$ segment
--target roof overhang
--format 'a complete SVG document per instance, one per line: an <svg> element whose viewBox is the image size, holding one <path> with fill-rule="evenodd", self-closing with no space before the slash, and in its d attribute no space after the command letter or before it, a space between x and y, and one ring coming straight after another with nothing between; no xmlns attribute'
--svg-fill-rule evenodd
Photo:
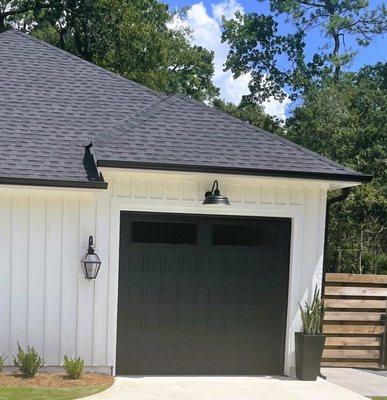
<svg viewBox="0 0 387 400"><path fill-rule="evenodd" d="M3 185L33 186L44 187L50 187L71 188L94 189L107 189L108 185L106 182L96 181L82 181L60 180L37 179L33 178L9 177L0 177L0 184Z"/></svg>
<svg viewBox="0 0 387 400"><path fill-rule="evenodd" d="M341 174L325 173L281 170L257 169L239 168L215 166L210 165L206 166L182 164L152 163L125 161L103 160L98 160L97 165L102 168L123 169L149 170L162 171L188 172L205 173L213 173L252 176L253 177L262 177L285 178L294 179L327 181L332 182L331 188L334 189L359 185L363 183L371 181L372 175L354 174Z"/></svg>

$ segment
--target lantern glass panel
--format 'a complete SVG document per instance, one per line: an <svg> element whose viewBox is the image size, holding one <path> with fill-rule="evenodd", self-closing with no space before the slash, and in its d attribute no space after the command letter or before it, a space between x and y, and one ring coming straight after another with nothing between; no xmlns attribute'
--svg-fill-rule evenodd
<svg viewBox="0 0 387 400"><path fill-rule="evenodd" d="M96 254L92 253L92 254L89 253L84 256L82 260L83 268L84 270L85 278L91 280L91 279L95 279L98 273L101 263L100 259L99 258Z"/></svg>

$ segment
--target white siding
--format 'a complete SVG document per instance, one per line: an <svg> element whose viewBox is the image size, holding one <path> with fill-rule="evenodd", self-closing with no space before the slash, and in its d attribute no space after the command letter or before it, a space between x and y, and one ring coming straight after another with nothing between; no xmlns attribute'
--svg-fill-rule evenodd
<svg viewBox="0 0 387 400"><path fill-rule="evenodd" d="M64 354L82 356L88 366L101 367L114 366L115 362L118 276L119 220L120 210L266 216L292 218L292 237L286 354L286 373L293 365L293 334L300 326L298 303L309 298L321 275L326 194L328 187L324 182L246 177L224 175L139 171L107 170L102 171L109 184L109 191L95 191L12 187L0 188L0 352L8 355L8 363L15 352L17 340L22 345L32 345L42 354L48 367L61 365ZM97 281L89 282L83 278L80 261L87 249L89 235L94 236L96 251L103 262ZM219 180L220 190L230 198L231 207L221 208L201 206L205 191L210 190L215 178Z"/></svg>
<svg viewBox="0 0 387 400"><path fill-rule="evenodd" d="M61 305L62 279L62 258L63 236L63 198L47 198L46 221L46 270L45 293L45 319L44 356L45 362L49 365L59 365L61 362Z"/></svg>
<svg viewBox="0 0 387 400"><path fill-rule="evenodd" d="M4 353L8 356L7 363L11 364L12 356L17 350L17 341L23 346L30 345L35 347L43 357L47 366L59 366L63 361L63 356L77 354L83 357L87 365L106 365L106 317L94 319L96 298L95 291L95 282L88 282L83 278L80 261L87 248L89 234L95 236L96 218L96 201L95 196L78 197L76 193L72 195L41 194L34 189L31 194L27 191L8 190L6 194L0 193L0 354ZM93 344L95 319L102 327L104 340L97 343L97 363L93 359ZM101 308L107 309L106 288L104 298L98 297ZM105 270L100 277L108 275Z"/></svg>

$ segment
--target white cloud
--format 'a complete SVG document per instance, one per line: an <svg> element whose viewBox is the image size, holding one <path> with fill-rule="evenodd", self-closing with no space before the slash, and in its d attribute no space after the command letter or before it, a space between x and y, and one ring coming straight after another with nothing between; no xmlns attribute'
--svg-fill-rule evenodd
<svg viewBox="0 0 387 400"><path fill-rule="evenodd" d="M250 78L249 74L243 75L237 79L233 78L231 71L223 71L226 58L230 47L225 43L221 43L221 20L223 15L228 19L232 18L236 11L244 12L243 6L235 0L225 0L211 5L211 16L202 1L198 2L191 6L183 20L175 20L171 26L190 27L193 35L192 40L193 43L214 51L214 64L215 68L214 77L214 82L220 89L220 94L222 98L233 103L237 104L241 101L242 96L249 93L248 85ZM281 103L273 99L263 104L266 112L272 115L275 115L283 119L285 116L285 110L289 100Z"/></svg>
<svg viewBox="0 0 387 400"><path fill-rule="evenodd" d="M276 116L282 120L286 120L286 110L287 106L292 102L289 98L285 98L282 102L282 103L277 100L273 98L269 98L269 100L263 103L264 110L270 115L275 116Z"/></svg>
<svg viewBox="0 0 387 400"><path fill-rule="evenodd" d="M212 13L214 17L217 21L221 21L223 15L226 19L230 19L233 18L235 13L239 11L243 12L243 6L235 0L227 0L216 4L212 4Z"/></svg>

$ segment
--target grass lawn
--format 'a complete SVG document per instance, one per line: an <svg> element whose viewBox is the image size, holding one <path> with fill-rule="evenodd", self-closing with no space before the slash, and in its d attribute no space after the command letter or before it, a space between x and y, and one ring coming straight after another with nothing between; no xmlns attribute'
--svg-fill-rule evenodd
<svg viewBox="0 0 387 400"><path fill-rule="evenodd" d="M375 400L387 400L387 396L381 396L383 397L377 396L379 397L373 397L370 399ZM1 400L1 396L0 398Z"/></svg>
<svg viewBox="0 0 387 400"><path fill-rule="evenodd" d="M94 394L106 389L106 387L78 387L56 388L46 388L24 387L0 387L0 400L69 400L76 399Z"/></svg>

